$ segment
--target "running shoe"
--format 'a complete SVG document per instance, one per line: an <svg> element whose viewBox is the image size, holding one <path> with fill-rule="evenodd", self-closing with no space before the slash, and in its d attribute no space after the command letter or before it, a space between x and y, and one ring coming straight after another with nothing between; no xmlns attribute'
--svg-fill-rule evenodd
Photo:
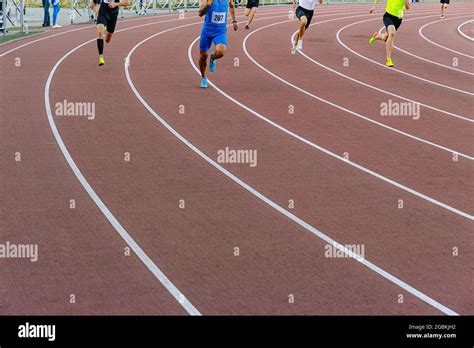
<svg viewBox="0 0 474 348"><path fill-rule="evenodd" d="M216 60L212 59L214 53L215 52L211 53L210 60L210 64L209 68L210 72L214 72L216 68Z"/></svg>
<svg viewBox="0 0 474 348"><path fill-rule="evenodd" d="M369 45L373 45L375 43L376 39L376 37L378 34L376 31L371 38L369 40Z"/></svg>
<svg viewBox="0 0 474 348"><path fill-rule="evenodd" d="M199 87L204 88L208 88L208 83L207 78L203 77L201 79L201 86Z"/></svg>
<svg viewBox="0 0 474 348"><path fill-rule="evenodd" d="M296 52L296 47L293 43L291 50L291 54L293 54L293 56Z"/></svg>
<svg viewBox="0 0 474 348"><path fill-rule="evenodd" d="M57 24L55 26L54 24L52 28L61 28L62 26Z"/></svg>
<svg viewBox="0 0 474 348"><path fill-rule="evenodd" d="M105 60L103 56L100 56L99 59L99 66L103 66L105 64Z"/></svg>
<svg viewBox="0 0 474 348"><path fill-rule="evenodd" d="M248 24L247 26L246 24L245 29L249 30L250 29Z"/></svg>
<svg viewBox="0 0 474 348"><path fill-rule="evenodd" d="M386 66L389 67L393 67L394 65L391 59L387 59L386 62Z"/></svg>
<svg viewBox="0 0 474 348"><path fill-rule="evenodd" d="M303 48L302 42L304 42L302 40L298 40L297 48L298 50L302 50Z"/></svg>
<svg viewBox="0 0 474 348"><path fill-rule="evenodd" d="M441 15L440 18L443 19L445 18L445 15Z"/></svg>

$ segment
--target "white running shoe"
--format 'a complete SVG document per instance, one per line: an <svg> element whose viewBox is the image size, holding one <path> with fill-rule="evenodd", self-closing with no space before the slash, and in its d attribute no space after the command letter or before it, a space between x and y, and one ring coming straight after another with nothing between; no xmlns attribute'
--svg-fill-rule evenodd
<svg viewBox="0 0 474 348"><path fill-rule="evenodd" d="M296 52L296 46L293 45L291 49L291 54L293 54L293 56Z"/></svg>
<svg viewBox="0 0 474 348"><path fill-rule="evenodd" d="M302 40L298 40L297 49L302 50L303 48L302 42L304 42Z"/></svg>
<svg viewBox="0 0 474 348"><path fill-rule="evenodd" d="M63 27L57 24L52 27L53 28L60 28Z"/></svg>

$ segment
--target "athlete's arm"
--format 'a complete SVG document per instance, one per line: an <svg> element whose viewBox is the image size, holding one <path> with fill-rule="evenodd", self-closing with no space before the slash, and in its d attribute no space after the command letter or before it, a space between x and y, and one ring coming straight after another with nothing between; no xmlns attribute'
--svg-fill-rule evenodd
<svg viewBox="0 0 474 348"><path fill-rule="evenodd" d="M237 30L238 28L237 24L236 17L235 9L234 0L229 0L229 6L232 19L233 26L234 30Z"/></svg>
<svg viewBox="0 0 474 348"><path fill-rule="evenodd" d="M410 0L405 0L405 7L408 11L410 8L411 4Z"/></svg>
<svg viewBox="0 0 474 348"><path fill-rule="evenodd" d="M108 4L109 8L114 8L120 6L129 6L130 2L130 0L121 0L120 2L116 3L117 2L111 3Z"/></svg>
<svg viewBox="0 0 474 348"><path fill-rule="evenodd" d="M293 10L296 6L296 0L293 0Z"/></svg>
<svg viewBox="0 0 474 348"><path fill-rule="evenodd" d="M200 0L199 11L198 9L198 14L200 17L204 16L207 12L209 8L212 4L214 0Z"/></svg>
<svg viewBox="0 0 474 348"><path fill-rule="evenodd" d="M376 5L378 1L379 0L375 0L373 6L370 8L369 13L373 13L373 12L375 9Z"/></svg>

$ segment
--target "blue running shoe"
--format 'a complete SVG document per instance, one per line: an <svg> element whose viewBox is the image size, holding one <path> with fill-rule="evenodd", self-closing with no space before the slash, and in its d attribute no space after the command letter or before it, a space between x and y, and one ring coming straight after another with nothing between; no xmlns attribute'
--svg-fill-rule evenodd
<svg viewBox="0 0 474 348"><path fill-rule="evenodd" d="M216 67L216 60L213 60L212 58L214 53L211 54L210 62L210 66L209 68L210 72L214 72Z"/></svg>
<svg viewBox="0 0 474 348"><path fill-rule="evenodd" d="M203 77L201 79L201 86L199 87L204 88L208 88L208 83L207 78Z"/></svg>

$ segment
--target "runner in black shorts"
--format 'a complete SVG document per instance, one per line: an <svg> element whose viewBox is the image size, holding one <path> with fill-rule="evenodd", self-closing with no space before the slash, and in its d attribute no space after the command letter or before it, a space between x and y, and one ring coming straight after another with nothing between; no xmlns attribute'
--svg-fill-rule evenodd
<svg viewBox="0 0 474 348"><path fill-rule="evenodd" d="M402 18L399 18L390 14L386 12L383 16L383 22L385 27L388 33L388 27L392 25L395 27L395 30L398 30L402 22Z"/></svg>
<svg viewBox="0 0 474 348"><path fill-rule="evenodd" d="M107 43L111 40L113 32L114 33L119 11L119 6L129 6L129 0L102 0L99 10L98 14L97 23L98 35L97 44L99 55L99 66L105 65L105 61L103 56L104 44L104 38Z"/></svg>
<svg viewBox="0 0 474 348"><path fill-rule="evenodd" d="M302 50L302 41L304 34L306 30L309 26L311 22L314 13L315 3L316 0L299 0L299 5L296 9L295 14L298 19L300 23L298 32L295 36L293 44L292 43L291 53L295 54L297 49ZM293 9L296 5L296 0L293 0ZM319 0L319 3L322 4L324 0Z"/></svg>
<svg viewBox="0 0 474 348"><path fill-rule="evenodd" d="M248 19L245 29L249 29L249 27L255 16L259 5L259 0L247 0L247 2L245 12L245 16L249 18Z"/></svg>
<svg viewBox="0 0 474 348"><path fill-rule="evenodd" d="M392 61L391 56L393 49L393 45L396 32L401 25L404 12L405 9L409 9L411 4L409 0L387 0L386 8L386 12L383 16L383 22L386 29L385 33L381 33L375 32L369 40L370 45L374 44L376 40L380 40L386 42L386 67L393 67L394 65ZM375 0L374 4L368 12L372 14L375 9L378 0Z"/></svg>
<svg viewBox="0 0 474 348"><path fill-rule="evenodd" d="M441 18L445 18L444 11L447 9L450 2L450 0L440 0L441 6Z"/></svg>

